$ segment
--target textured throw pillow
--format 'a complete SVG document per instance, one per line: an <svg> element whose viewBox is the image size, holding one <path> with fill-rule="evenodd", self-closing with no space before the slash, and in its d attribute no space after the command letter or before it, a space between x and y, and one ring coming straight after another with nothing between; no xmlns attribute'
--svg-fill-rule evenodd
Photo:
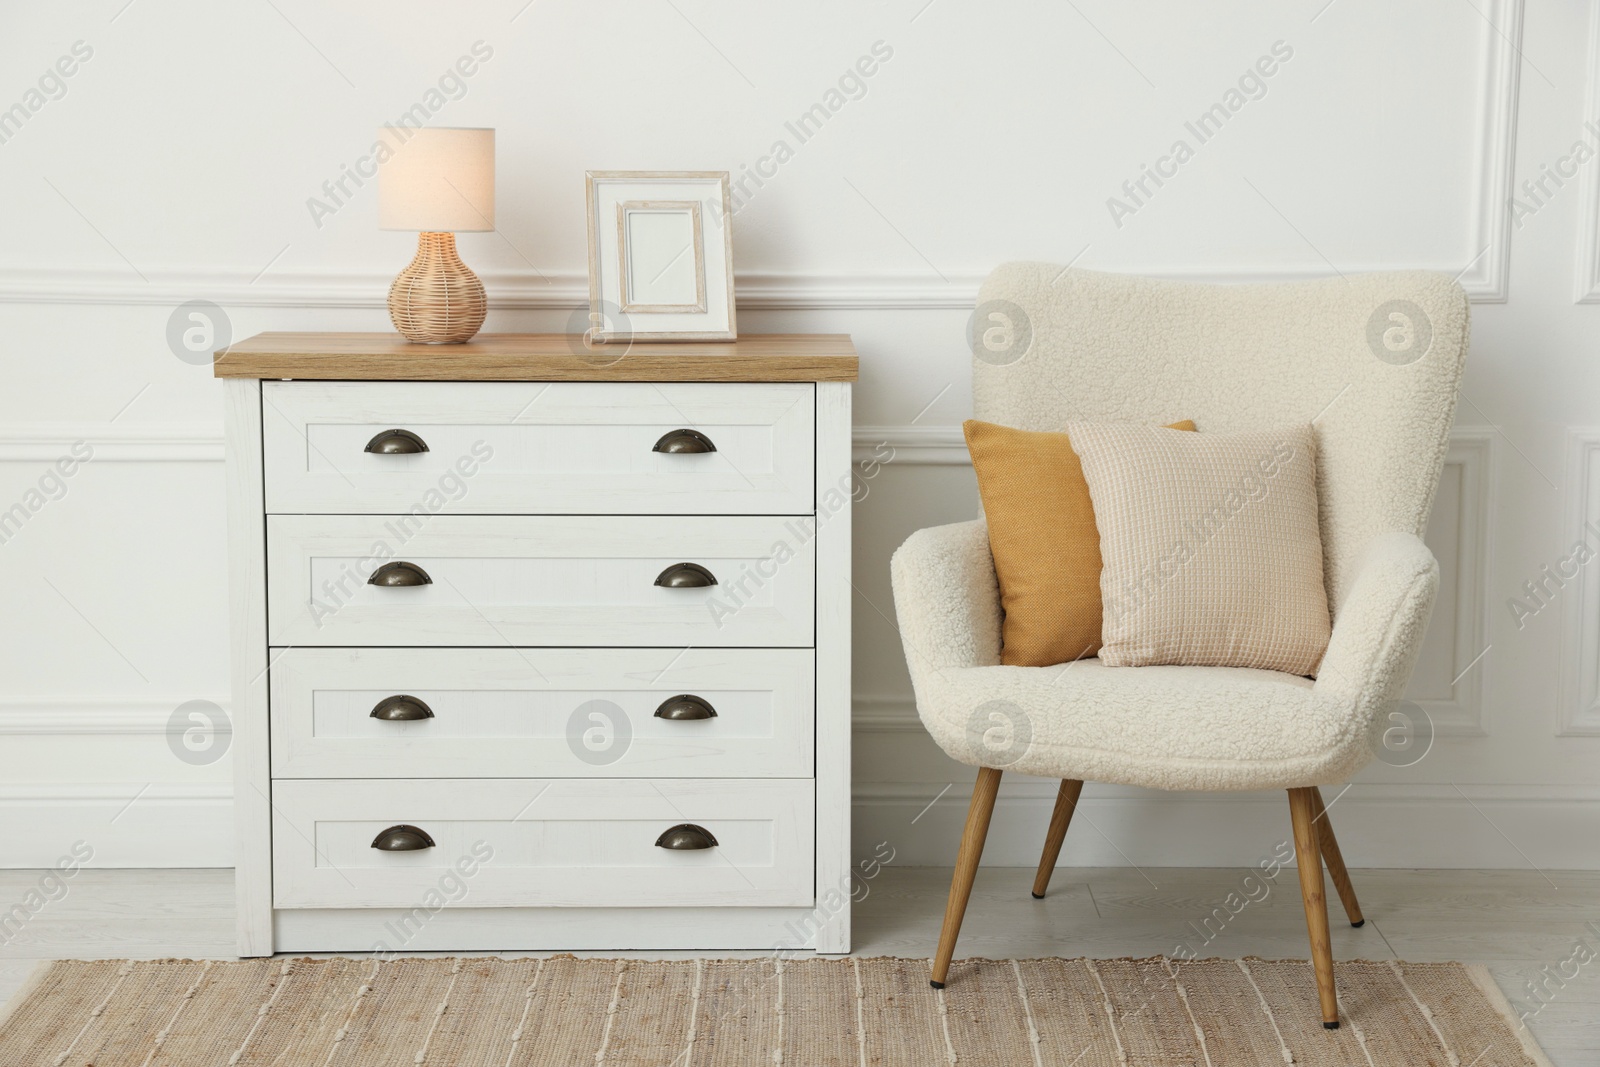
<svg viewBox="0 0 1600 1067"><path fill-rule="evenodd" d="M1079 460L1066 433L1026 431L969 419L963 428L978 480L1004 611L1001 659L1008 666L1047 666L1094 655L1101 642L1101 552L1090 495ZM1195 430L1192 422L1173 423L1174 429Z"/></svg>
<svg viewBox="0 0 1600 1067"><path fill-rule="evenodd" d="M1270 430L1201 435L1130 424L1071 423L1066 428L1081 459L1100 536L1104 614L1100 660L1110 666L1178 664L1260 668L1305 676L1315 675L1328 643L1331 629L1324 579L1315 476L1315 441L1309 424Z"/></svg>

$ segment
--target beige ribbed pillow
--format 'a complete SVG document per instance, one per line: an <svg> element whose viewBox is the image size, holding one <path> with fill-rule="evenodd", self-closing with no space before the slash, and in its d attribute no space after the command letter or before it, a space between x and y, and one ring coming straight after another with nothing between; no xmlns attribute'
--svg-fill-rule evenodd
<svg viewBox="0 0 1600 1067"><path fill-rule="evenodd" d="M1081 460L1101 541L1103 621L1100 661L1112 667L1174 664L1252 667L1314 677L1332 632L1323 572L1315 476L1315 443L1309 424L1262 431L1198 434L1135 424L1068 423L1066 430Z"/></svg>

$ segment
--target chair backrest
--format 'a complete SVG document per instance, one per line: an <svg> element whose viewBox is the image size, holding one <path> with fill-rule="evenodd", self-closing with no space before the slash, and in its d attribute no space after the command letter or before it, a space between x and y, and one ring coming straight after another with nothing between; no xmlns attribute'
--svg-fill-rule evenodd
<svg viewBox="0 0 1600 1067"><path fill-rule="evenodd" d="M1125 421L1159 424L1192 417L1203 434L1313 421L1317 443L1317 472L1327 586L1335 609L1343 603L1358 555L1372 537L1392 530L1422 534L1444 462L1468 340L1469 310L1462 288L1445 276L1421 271L1369 274L1305 282L1231 285L1170 282L1029 263L998 266L981 288L973 329L975 418L1035 430L1058 430L1068 420Z"/></svg>

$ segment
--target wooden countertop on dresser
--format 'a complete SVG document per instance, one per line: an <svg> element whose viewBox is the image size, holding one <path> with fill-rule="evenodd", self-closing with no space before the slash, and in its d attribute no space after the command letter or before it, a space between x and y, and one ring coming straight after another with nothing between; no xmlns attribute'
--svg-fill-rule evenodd
<svg viewBox="0 0 1600 1067"><path fill-rule="evenodd" d="M858 359L848 334L754 334L729 342L614 342L586 347L578 334L481 334L465 344L411 344L395 333L313 332L264 332L219 351L213 364L216 378L347 380L814 382L849 382L857 379Z"/></svg>

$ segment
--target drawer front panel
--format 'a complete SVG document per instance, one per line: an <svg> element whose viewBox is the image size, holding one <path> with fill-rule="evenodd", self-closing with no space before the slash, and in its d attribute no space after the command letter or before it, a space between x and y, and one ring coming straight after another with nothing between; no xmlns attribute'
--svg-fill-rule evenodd
<svg viewBox="0 0 1600 1067"><path fill-rule="evenodd" d="M520 383L266 382L262 391L266 508L269 513L475 513L498 514L795 514L814 510L814 387L808 383ZM427 452L367 452L369 441L392 429L406 430L427 445ZM712 442L715 452L654 451L662 437L680 429L694 430Z"/></svg>
<svg viewBox="0 0 1600 1067"><path fill-rule="evenodd" d="M274 781L274 904L283 908L364 907L430 908L446 902L466 907L553 906L583 907L808 906L814 899L813 783L808 780L655 780L426 779L420 780ZM689 822L712 835L716 847L680 851L655 844L664 832ZM415 827L434 843L417 851L385 851L371 846L377 837L393 826Z"/></svg>
<svg viewBox="0 0 1600 1067"><path fill-rule="evenodd" d="M296 649L274 650L271 671L272 767L277 778L740 777L809 778L813 773L814 655L807 649Z"/></svg>
<svg viewBox="0 0 1600 1067"><path fill-rule="evenodd" d="M813 518L695 516L676 518L438 516L410 524L401 516L270 516L267 523L269 642L281 646L533 646L810 646L813 638ZM385 563L410 562L432 580L427 584L387 587L368 583ZM655 583L683 562L708 570L718 584L670 588Z"/></svg>

